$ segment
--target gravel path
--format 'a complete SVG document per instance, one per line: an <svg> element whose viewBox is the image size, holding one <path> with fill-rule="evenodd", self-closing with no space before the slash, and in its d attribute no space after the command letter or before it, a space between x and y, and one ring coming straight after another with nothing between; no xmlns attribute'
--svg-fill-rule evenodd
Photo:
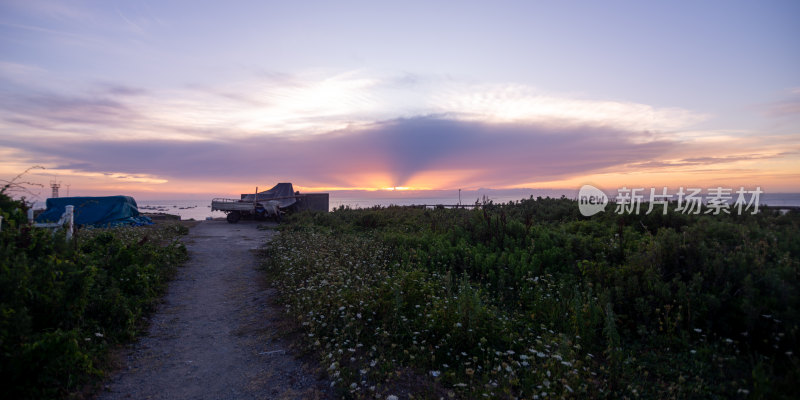
<svg viewBox="0 0 800 400"><path fill-rule="evenodd" d="M158 310L152 318L148 334L133 345L123 359L121 371L110 379L98 399L290 399L327 398L325 383L293 356L291 349L275 332L282 313L269 302L274 292L263 283L263 272L258 270L255 251L275 233L271 230L259 230L255 221L243 221L234 225L221 221L204 221L191 229L186 241L190 259L178 272Z"/></svg>

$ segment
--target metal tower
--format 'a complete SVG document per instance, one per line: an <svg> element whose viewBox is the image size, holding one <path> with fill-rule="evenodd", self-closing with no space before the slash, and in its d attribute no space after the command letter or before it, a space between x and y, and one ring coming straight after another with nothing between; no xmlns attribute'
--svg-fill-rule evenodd
<svg viewBox="0 0 800 400"><path fill-rule="evenodd" d="M50 182L50 186L52 189L52 193L51 197L54 198L58 198L59 196L59 189L61 185L60 181L53 180Z"/></svg>

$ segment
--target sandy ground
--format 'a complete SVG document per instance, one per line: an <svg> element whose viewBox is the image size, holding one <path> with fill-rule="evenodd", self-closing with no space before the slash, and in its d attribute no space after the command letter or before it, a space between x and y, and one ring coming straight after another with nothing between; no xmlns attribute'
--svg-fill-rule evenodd
<svg viewBox="0 0 800 400"><path fill-rule="evenodd" d="M317 375L295 357L288 343L277 332L283 314L270 302L274 292L264 284L264 272L257 269L256 250L276 232L257 229L263 223L248 221L232 224L216 220L202 222L191 228L185 240L190 257L170 286L162 304L152 318L148 334L132 345L123 356L121 370L107 382L98 399L291 399L326 398L326 383L319 380Z"/></svg>

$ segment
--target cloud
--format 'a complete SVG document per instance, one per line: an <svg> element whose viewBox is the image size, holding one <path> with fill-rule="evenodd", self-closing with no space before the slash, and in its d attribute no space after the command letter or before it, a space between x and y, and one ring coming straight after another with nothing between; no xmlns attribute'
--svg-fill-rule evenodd
<svg viewBox="0 0 800 400"><path fill-rule="evenodd" d="M800 116L800 88L790 89L784 99L770 104L765 107L764 112L767 116L779 118L786 117L795 117Z"/></svg>
<svg viewBox="0 0 800 400"><path fill-rule="evenodd" d="M791 152L780 152L768 154L749 154L718 156L712 156L694 157L665 161L649 161L641 163L633 163L630 165L639 168L666 168L689 167L703 166L734 163L742 161L753 161L775 159L798 155L796 150Z"/></svg>
<svg viewBox="0 0 800 400"><path fill-rule="evenodd" d="M507 187L569 179L586 175L644 169L665 171L773 157L798 148L796 142L777 151L759 137L687 130L705 116L687 110L655 107L643 104L542 93L533 88L516 85L475 85L447 77L409 74L381 78L357 71L329 76L318 73L286 74L260 71L252 79L220 85L195 85L157 90L112 82L100 82L69 92L32 86L27 88L7 87L0 103L0 146L15 149L20 158L75 174L108 174L118 180L130 177L140 182L221 181L256 182L291 179L309 186L349 188L407 186L436 188ZM45 139L31 142L32 135ZM741 153L745 144L750 154Z"/></svg>
<svg viewBox="0 0 800 400"><path fill-rule="evenodd" d="M94 97L68 97L55 95L34 94L11 99L2 103L4 108L21 117L15 121L35 121L30 126L49 127L54 129L61 124L98 125L120 124L124 121L129 121L141 118L137 113L121 102L110 98Z"/></svg>
<svg viewBox="0 0 800 400"><path fill-rule="evenodd" d="M96 95L120 97L141 96L152 94L148 90L141 88L110 82L102 82L97 85L98 86Z"/></svg>
<svg viewBox="0 0 800 400"><path fill-rule="evenodd" d="M92 16L87 11L87 9L80 4L66 4L60 1L52 1L48 0L32 2L26 1L12 0L6 2L5 6L9 7L17 12L29 15L43 16L53 20L66 20L75 21L80 23L84 23L92 21Z"/></svg>
<svg viewBox="0 0 800 400"><path fill-rule="evenodd" d="M55 91L35 86L8 89L8 100L0 105L0 119L29 128L45 129L68 112L73 133L96 137L114 132L119 136L137 135L144 138L162 138L166 135L181 139L210 140L220 137L213 132L224 132L225 137L246 137L262 135L311 135L403 117L410 118L425 115L443 115L450 119L476 122L549 124L555 126L599 126L641 132L668 132L684 128L704 119L704 115L677 108L660 108L638 103L590 99L567 95L541 92L531 87L520 85L473 84L443 76L412 74L382 76L360 71L331 74L316 71L287 74L260 71L249 79L214 85L194 85L178 88L156 90L109 82L98 83L87 88ZM63 113L59 116L48 113L44 103ZM97 123L105 124L99 132L95 132ZM8 75L14 74L10 65Z"/></svg>
<svg viewBox="0 0 800 400"><path fill-rule="evenodd" d="M10 82L22 83L31 81L31 79L41 78L46 72L43 68L37 66L5 61L0 61L0 79L4 79Z"/></svg>
<svg viewBox="0 0 800 400"><path fill-rule="evenodd" d="M473 85L458 87L435 96L434 107L443 112L452 112L469 119L503 122L516 122L520 121L577 125L607 126L622 129L645 131L672 131L696 124L708 118L709 116L678 108L659 108L644 104L620 101L589 99L578 96L569 96L542 92L524 85Z"/></svg>
<svg viewBox="0 0 800 400"><path fill-rule="evenodd" d="M309 138L270 136L228 141L128 140L57 139L40 142L0 140L0 144L18 149L31 155L31 161L41 157L56 157L64 168L90 173L115 172L168 180L217 180L236 179L243 182L262 181L268 177L350 187L364 187L357 179L367 170L389 176L391 186L405 186L418 174L433 170L470 171L458 185L466 187L488 184L506 186L521 182L546 181L588 173L629 163L651 160L676 145L666 140L635 144L629 140L630 132L605 128L588 127L556 129L535 124L497 124L455 120L432 116L382 121L365 127L335 131Z"/></svg>

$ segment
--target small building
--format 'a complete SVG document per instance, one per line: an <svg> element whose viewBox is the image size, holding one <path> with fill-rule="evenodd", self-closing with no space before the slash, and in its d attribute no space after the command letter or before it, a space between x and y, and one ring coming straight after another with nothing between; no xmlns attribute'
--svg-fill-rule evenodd
<svg viewBox="0 0 800 400"><path fill-rule="evenodd" d="M300 196L294 206L295 211L323 211L325 212L329 211L329 193L307 193L299 195Z"/></svg>

